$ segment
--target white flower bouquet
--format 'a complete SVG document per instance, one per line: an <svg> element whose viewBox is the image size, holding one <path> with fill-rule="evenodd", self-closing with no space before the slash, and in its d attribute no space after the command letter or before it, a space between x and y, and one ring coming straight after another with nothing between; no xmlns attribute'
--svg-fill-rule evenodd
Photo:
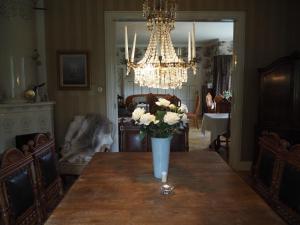
<svg viewBox="0 0 300 225"><path fill-rule="evenodd" d="M174 133L179 132L179 129L185 127L188 121L186 113L188 112L186 105L182 104L178 107L172 104L167 100L160 97L156 104L159 107L155 114L146 113L143 108L136 108L132 114L132 118L135 122L137 124L141 126L140 131L141 137L144 137L146 133L152 137L159 138L167 138L173 135Z"/></svg>

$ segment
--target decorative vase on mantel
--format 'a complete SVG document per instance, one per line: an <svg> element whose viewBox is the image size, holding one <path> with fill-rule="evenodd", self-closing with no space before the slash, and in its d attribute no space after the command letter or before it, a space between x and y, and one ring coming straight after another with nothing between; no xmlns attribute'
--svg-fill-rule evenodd
<svg viewBox="0 0 300 225"><path fill-rule="evenodd" d="M172 137L164 138L157 138L151 137L152 150L153 164L153 168L154 176L157 178L161 179L162 177L162 172L164 172L168 173L169 164L170 146L171 141Z"/></svg>

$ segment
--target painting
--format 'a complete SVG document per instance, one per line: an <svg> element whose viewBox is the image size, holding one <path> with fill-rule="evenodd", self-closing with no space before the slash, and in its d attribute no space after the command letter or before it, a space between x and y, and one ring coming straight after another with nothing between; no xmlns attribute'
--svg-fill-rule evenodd
<svg viewBox="0 0 300 225"><path fill-rule="evenodd" d="M88 51L57 51L58 65L58 74L59 88L68 90L77 89L90 89L90 80L88 64Z"/></svg>

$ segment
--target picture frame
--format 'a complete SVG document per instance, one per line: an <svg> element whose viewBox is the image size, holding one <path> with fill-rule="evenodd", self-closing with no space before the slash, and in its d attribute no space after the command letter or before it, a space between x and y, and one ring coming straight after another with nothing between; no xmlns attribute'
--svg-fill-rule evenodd
<svg viewBox="0 0 300 225"><path fill-rule="evenodd" d="M68 90L86 90L90 89L90 85L89 62L88 51L57 51L58 81L58 85L59 89Z"/></svg>

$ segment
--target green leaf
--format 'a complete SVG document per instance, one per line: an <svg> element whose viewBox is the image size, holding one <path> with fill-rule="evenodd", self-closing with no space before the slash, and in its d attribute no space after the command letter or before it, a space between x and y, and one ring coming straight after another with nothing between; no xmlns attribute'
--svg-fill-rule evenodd
<svg viewBox="0 0 300 225"><path fill-rule="evenodd" d="M157 112L156 110L156 118L161 121L163 121L163 119L166 113L166 111L162 111L158 110Z"/></svg>
<svg viewBox="0 0 300 225"><path fill-rule="evenodd" d="M141 132L140 130L139 136L142 141L144 139L146 135L146 133L142 131Z"/></svg>

